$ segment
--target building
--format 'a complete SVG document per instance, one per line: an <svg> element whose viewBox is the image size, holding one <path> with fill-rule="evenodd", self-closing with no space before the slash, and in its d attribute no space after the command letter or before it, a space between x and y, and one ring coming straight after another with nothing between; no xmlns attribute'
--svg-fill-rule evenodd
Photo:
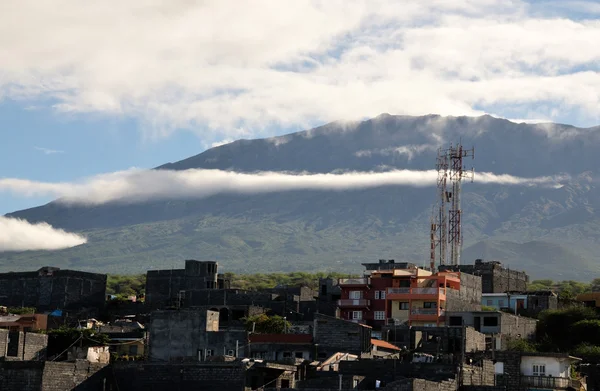
<svg viewBox="0 0 600 391"><path fill-rule="evenodd" d="M202 308L189 309L154 311L151 316L149 340L149 349L148 358L152 361L204 361L210 357L224 354L232 356L242 357L247 340L247 333L245 329L233 330L221 330L219 324L219 312Z"/></svg>
<svg viewBox="0 0 600 391"><path fill-rule="evenodd" d="M273 361L293 360L297 359L304 360L308 360L314 357L313 335L309 334L250 334L248 338L248 343L246 347L246 357L256 358Z"/></svg>
<svg viewBox="0 0 600 391"><path fill-rule="evenodd" d="M110 325L102 325L98 327L98 333L107 335L110 340L110 352L119 356L143 356L146 354L147 338L147 331L140 323L136 322L118 321Z"/></svg>
<svg viewBox="0 0 600 391"><path fill-rule="evenodd" d="M34 307L40 312L49 310L62 309L103 308L105 300L106 284L106 274L101 274L59 269L54 267L43 267L37 271L27 272L4 273L0 274L0 304L9 307Z"/></svg>
<svg viewBox="0 0 600 391"><path fill-rule="evenodd" d="M506 268L498 261L484 261L478 258L473 265L439 265L439 271L456 271L466 273L473 275L480 276L482 280L482 293L503 293L509 291L526 291L529 280L529 276L525 272Z"/></svg>
<svg viewBox="0 0 600 391"><path fill-rule="evenodd" d="M41 361L45 360L48 341L48 335L42 334L18 331L0 330L0 361Z"/></svg>
<svg viewBox="0 0 600 391"><path fill-rule="evenodd" d="M341 291L338 303L340 318L359 323L364 323L378 329L387 323L389 309L388 311L386 300L388 288L403 286L410 287L412 277L430 276L431 272L418 268L415 264L403 263L396 263L392 260L380 260L379 263L363 263L368 274L361 278L342 278L337 281Z"/></svg>
<svg viewBox="0 0 600 391"><path fill-rule="evenodd" d="M0 315L0 329L7 329L11 331L22 331L26 332L47 330L48 319L48 315L42 314L35 314L15 315L9 314L11 315Z"/></svg>
<svg viewBox="0 0 600 391"><path fill-rule="evenodd" d="M535 316L540 312L546 310L556 310L558 307L558 297L554 292L548 291L527 291L523 292L513 291L502 293L486 293L482 294L482 305L493 308L496 310L508 310L516 314Z"/></svg>
<svg viewBox="0 0 600 391"><path fill-rule="evenodd" d="M502 350L506 349L508 341L521 338L531 340L535 338L537 320L521 316L516 316L505 312L497 311L471 311L467 312L446 312L446 326L466 326L473 327L476 331L487 335L486 342L488 350Z"/></svg>
<svg viewBox="0 0 600 391"><path fill-rule="evenodd" d="M185 260L185 269L172 269L148 271L146 278L146 295L145 302L148 309L152 310L157 309L162 309L171 306L178 307L186 292L194 290L207 290L225 289L229 288L229 280L218 274L218 266L217 262L207 261Z"/></svg>
<svg viewBox="0 0 600 391"><path fill-rule="evenodd" d="M583 303L586 307L599 308L600 308L600 292L587 292L589 293L585 293L579 294L576 298L576 300Z"/></svg>
<svg viewBox="0 0 600 391"><path fill-rule="evenodd" d="M570 366L582 360L578 358L570 356L565 353L541 353L513 352L497 352L495 361L496 384L510 390L527 391L532 390L575 390L584 389L585 382L585 378L574 378L572 371Z"/></svg>
<svg viewBox="0 0 600 391"><path fill-rule="evenodd" d="M460 273L444 272L433 274L418 268L416 273L406 270L394 270L393 287L387 289L386 302L386 319L394 324L406 323L410 326L439 326L445 324L445 311L468 310L475 310L480 309L479 301L481 296L479 278Z"/></svg>

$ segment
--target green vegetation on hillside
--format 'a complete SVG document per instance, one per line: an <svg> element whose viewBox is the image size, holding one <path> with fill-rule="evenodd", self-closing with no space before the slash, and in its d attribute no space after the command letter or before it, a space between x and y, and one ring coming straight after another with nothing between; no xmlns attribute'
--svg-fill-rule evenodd
<svg viewBox="0 0 600 391"><path fill-rule="evenodd" d="M546 352L564 352L582 358L588 362L600 362L600 314L595 308L577 307L572 307L567 309L542 311L539 315L536 333L537 340L532 342L521 339L513 339L508 342L508 350L531 352L537 351Z"/></svg>
<svg viewBox="0 0 600 391"><path fill-rule="evenodd" d="M329 277L334 278L355 277L356 275L340 273L331 273L319 272L315 273L301 272L292 272L288 273L267 273L243 274L225 273L225 277L230 279L232 288L251 290L255 290L271 288L278 286L307 286L314 289L317 288L319 278ZM146 282L146 274L139 274L137 275L108 275L107 286L107 294L112 294L120 296L139 295L144 294Z"/></svg>
<svg viewBox="0 0 600 391"><path fill-rule="evenodd" d="M595 288L600 288L600 278L595 278L591 283L587 283L569 280L557 282L548 279L544 280L535 280L530 283L528 287L529 290L550 290L556 292L562 300L568 300L573 299L578 295L582 293L590 292Z"/></svg>

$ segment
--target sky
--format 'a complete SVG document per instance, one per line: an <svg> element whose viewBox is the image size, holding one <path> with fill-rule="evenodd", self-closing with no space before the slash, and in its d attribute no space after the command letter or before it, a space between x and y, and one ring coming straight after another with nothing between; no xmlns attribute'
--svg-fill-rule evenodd
<svg viewBox="0 0 600 391"><path fill-rule="evenodd" d="M445 0L340 0L306 1L257 0L251 3L225 0L196 2L183 0L126 2L109 0L101 2L8 0L0 5L0 179L19 179L39 183L64 183L63 189L82 179L138 168L149 168L195 155L215 145L237 139L274 136L309 128L338 119L353 120L374 117L382 113L416 115L480 115L486 113L515 120L554 121L585 127L600 124L600 4L596 1ZM63 193L0 191L0 215L45 203Z"/></svg>

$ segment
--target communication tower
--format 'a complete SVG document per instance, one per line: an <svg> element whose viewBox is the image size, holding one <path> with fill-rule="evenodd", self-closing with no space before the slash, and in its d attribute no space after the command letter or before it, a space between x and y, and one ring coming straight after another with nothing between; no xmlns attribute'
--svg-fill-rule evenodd
<svg viewBox="0 0 600 391"><path fill-rule="evenodd" d="M448 149L439 149L437 158L436 167L438 173L437 182L438 199L437 204L437 212L432 214L430 235L431 245L430 261L432 272L435 268L436 258L439 265L445 265L447 262L452 265L459 265L462 244L461 221L462 212L461 207L461 195L462 179L468 179L473 180L474 176L473 168L469 171L464 168L463 159L467 157L474 158L474 148L467 150L460 143L455 146L450 145Z"/></svg>

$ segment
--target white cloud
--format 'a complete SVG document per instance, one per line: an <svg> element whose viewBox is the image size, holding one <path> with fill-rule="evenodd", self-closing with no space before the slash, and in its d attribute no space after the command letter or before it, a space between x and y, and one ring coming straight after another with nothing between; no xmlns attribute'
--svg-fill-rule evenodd
<svg viewBox="0 0 600 391"><path fill-rule="evenodd" d="M0 179L0 191L10 192L24 196L45 196L60 197L62 203L99 204L116 201L121 202L136 202L156 199L197 198L206 197L221 193L234 193L251 194L299 190L326 190L337 191L395 185L420 187L435 185L438 171L432 170L422 171L398 170L383 172L350 172L338 174L329 173L323 174L266 172L248 173L240 173L228 171L193 169L182 171L156 170L133 170L124 171L101 175L76 183L52 183L8 178ZM475 180L479 183L492 183L510 185L539 185L552 186L567 178L557 177L522 178L507 175L498 175L491 173L476 173Z"/></svg>
<svg viewBox="0 0 600 391"><path fill-rule="evenodd" d="M439 145L425 144L420 144L418 145L407 145L403 146L391 147L379 149L361 150L354 154L358 157L370 157L374 155L388 156L396 154L401 155L406 155L409 161L415 156L422 153L428 151L433 151L440 147Z"/></svg>
<svg viewBox="0 0 600 391"><path fill-rule="evenodd" d="M66 232L61 229L57 229L46 223L42 223L32 224L24 220L11 218L0 216L0 252L5 251L47 250L55 250L78 246L87 242L86 238L80 235Z"/></svg>
<svg viewBox="0 0 600 391"><path fill-rule="evenodd" d="M380 113L408 114L477 115L489 111L502 117L504 105L522 106L524 116L542 103L549 108L536 114L555 120L569 118L580 124L597 121L600 102L600 46L596 44L600 31L598 19L578 20L544 16L543 9L518 0L356 0L298 1L260 0L248 4L233 0L120 2L115 0L92 3L72 0L43 1L0 2L0 95L16 99L52 98L58 110L84 113L95 112L136 117L145 123L144 129L152 135L165 135L176 128L195 128L208 141L266 134L267 126L291 126L304 127L333 120L372 117ZM578 2L581 9L593 7L594 3Z"/></svg>
<svg viewBox="0 0 600 391"><path fill-rule="evenodd" d="M235 140L230 139L227 139L223 140L211 143L211 148L213 148L224 145L228 144L234 141Z"/></svg>
<svg viewBox="0 0 600 391"><path fill-rule="evenodd" d="M35 146L34 149L39 151L42 152L47 155L64 153L65 152L61 150L57 150L40 147Z"/></svg>

